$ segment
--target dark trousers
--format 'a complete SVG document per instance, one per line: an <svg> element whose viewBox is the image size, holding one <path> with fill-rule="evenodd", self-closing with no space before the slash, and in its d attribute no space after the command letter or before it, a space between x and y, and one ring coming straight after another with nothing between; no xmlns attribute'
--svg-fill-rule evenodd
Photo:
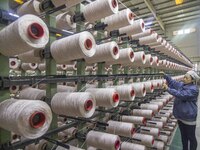
<svg viewBox="0 0 200 150"><path fill-rule="evenodd" d="M178 120L178 123L181 134L183 149L184 150L196 150L197 148L197 142L195 134L196 126L197 125L187 125L182 122Z"/></svg>

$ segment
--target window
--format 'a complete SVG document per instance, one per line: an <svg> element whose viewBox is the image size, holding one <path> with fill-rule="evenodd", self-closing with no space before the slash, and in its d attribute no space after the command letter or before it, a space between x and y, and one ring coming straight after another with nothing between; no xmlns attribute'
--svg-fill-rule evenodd
<svg viewBox="0 0 200 150"><path fill-rule="evenodd" d="M174 36L178 35L189 34L195 32L197 30L194 28L189 28L181 30L173 31L173 35L176 35Z"/></svg>

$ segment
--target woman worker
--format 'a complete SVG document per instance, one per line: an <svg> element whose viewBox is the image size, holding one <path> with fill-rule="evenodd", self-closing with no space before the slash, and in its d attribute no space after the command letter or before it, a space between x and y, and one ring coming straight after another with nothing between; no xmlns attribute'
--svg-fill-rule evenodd
<svg viewBox="0 0 200 150"><path fill-rule="evenodd" d="M164 76L168 84L164 84L163 87L169 93L175 97L173 110L173 114L178 121L179 129L180 127L181 136L182 140L183 150L196 150L197 148L197 142L195 134L196 124L197 112L198 110L197 105L199 90L198 86L195 84L198 79L199 81L200 77L193 71L188 71L184 76L183 82L181 82L174 80L169 76L161 72Z"/></svg>

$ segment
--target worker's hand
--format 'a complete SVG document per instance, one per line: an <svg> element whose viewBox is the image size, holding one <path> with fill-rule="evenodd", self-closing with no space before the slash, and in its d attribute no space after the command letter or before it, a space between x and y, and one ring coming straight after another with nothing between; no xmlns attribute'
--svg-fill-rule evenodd
<svg viewBox="0 0 200 150"><path fill-rule="evenodd" d="M164 76L167 75L162 71L161 71L158 73Z"/></svg>
<svg viewBox="0 0 200 150"><path fill-rule="evenodd" d="M162 87L165 91L166 90L168 89L168 85L164 83Z"/></svg>

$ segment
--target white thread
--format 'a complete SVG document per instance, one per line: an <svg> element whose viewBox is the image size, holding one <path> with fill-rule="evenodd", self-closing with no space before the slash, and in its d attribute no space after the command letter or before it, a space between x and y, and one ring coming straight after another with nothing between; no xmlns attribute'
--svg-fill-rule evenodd
<svg viewBox="0 0 200 150"><path fill-rule="evenodd" d="M160 101L151 101L148 103L153 104L157 104L159 107L159 109L162 109L164 105L164 103Z"/></svg>
<svg viewBox="0 0 200 150"><path fill-rule="evenodd" d="M85 71L92 72L96 71L96 67L94 65L92 66L86 66Z"/></svg>
<svg viewBox="0 0 200 150"><path fill-rule="evenodd" d="M125 27L120 28L119 31L120 34L126 34L126 36L129 36L143 32L145 29L144 23L143 19L141 19L134 21L133 24Z"/></svg>
<svg viewBox="0 0 200 150"><path fill-rule="evenodd" d="M15 70L20 70L21 62L21 61L16 58L10 58L9 61L9 68Z"/></svg>
<svg viewBox="0 0 200 150"><path fill-rule="evenodd" d="M88 145L87 150L97 150L97 148L90 146L89 147Z"/></svg>
<svg viewBox="0 0 200 150"><path fill-rule="evenodd" d="M57 63L64 64L68 62L73 60L87 58L87 57L91 57L95 54L96 50L95 48L96 46L95 40L91 33L90 33L86 31L73 35L69 36L53 42L51 45L51 51L52 55L56 62Z"/></svg>
<svg viewBox="0 0 200 150"><path fill-rule="evenodd" d="M77 4L81 3L82 0L51 0L51 1L55 7L60 7L58 6L66 5L67 8L69 8Z"/></svg>
<svg viewBox="0 0 200 150"><path fill-rule="evenodd" d="M148 110L153 110L154 113L157 113L159 110L159 106L155 104L151 104L147 103L148 104L141 104L140 107L142 109L148 109L146 110L150 109Z"/></svg>
<svg viewBox="0 0 200 150"><path fill-rule="evenodd" d="M12 86L9 88L10 93L13 94L17 94L20 89L20 87L18 86L14 86L16 85Z"/></svg>
<svg viewBox="0 0 200 150"><path fill-rule="evenodd" d="M120 97L120 100L127 101L133 101L135 98L135 92L132 86L130 85L119 85L121 86L117 86L113 87L116 89L117 93L119 93Z"/></svg>
<svg viewBox="0 0 200 150"><path fill-rule="evenodd" d="M131 123L121 122L109 120L107 123L108 123L108 126L106 128L106 132L109 132L107 133L123 136L128 137L132 137L132 136L135 132L135 128L133 124Z"/></svg>
<svg viewBox="0 0 200 150"><path fill-rule="evenodd" d="M147 45L151 43L154 43L158 41L158 35L156 34L152 34L152 35L140 38L139 39L139 44L142 45Z"/></svg>
<svg viewBox="0 0 200 150"><path fill-rule="evenodd" d="M156 101L160 101L164 103L165 106L168 102L169 101L165 98L158 98L158 97L154 100Z"/></svg>
<svg viewBox="0 0 200 150"><path fill-rule="evenodd" d="M146 30L141 33L135 34L130 37L134 40L137 40L142 37L149 36L151 35L153 31L150 29L148 29Z"/></svg>
<svg viewBox="0 0 200 150"><path fill-rule="evenodd" d="M56 67L57 67L57 71L65 71L67 69L67 65L63 64L57 64Z"/></svg>
<svg viewBox="0 0 200 150"><path fill-rule="evenodd" d="M36 70L38 65L39 64L33 63L22 63L21 65L21 69L25 70L23 71L32 70Z"/></svg>
<svg viewBox="0 0 200 150"><path fill-rule="evenodd" d="M85 150L71 145L67 144L69 146L69 150ZM55 149L58 150L67 150L67 149L60 146L59 146Z"/></svg>
<svg viewBox="0 0 200 150"><path fill-rule="evenodd" d="M164 125L163 122L155 121L150 121L152 120L148 121L147 120L146 126L151 127L155 127L161 129L165 126Z"/></svg>
<svg viewBox="0 0 200 150"><path fill-rule="evenodd" d="M134 19L134 15L130 9L128 8L126 9L125 9L121 11L120 11L116 14L114 14L105 18L104 23L108 25L105 29L108 31L111 31L119 29L119 28L127 26L133 24Z"/></svg>
<svg viewBox="0 0 200 150"><path fill-rule="evenodd" d="M152 59L153 57L153 61L152 65L155 66L159 66L159 60L157 56L153 56Z"/></svg>
<svg viewBox="0 0 200 150"><path fill-rule="evenodd" d="M160 36L158 36L158 38L157 42L153 43L150 43L149 45L150 47L160 45L162 45L163 41L162 37Z"/></svg>
<svg viewBox="0 0 200 150"><path fill-rule="evenodd" d="M144 84L147 94L148 93L153 93L154 89L153 83L150 81L141 82Z"/></svg>
<svg viewBox="0 0 200 150"><path fill-rule="evenodd" d="M67 12L64 13L60 14L56 16L56 26L58 29L71 30L76 29L76 23L73 22L71 18L73 17Z"/></svg>
<svg viewBox="0 0 200 150"><path fill-rule="evenodd" d="M91 131L87 134L86 141L86 142L88 146L92 146L97 148L109 150L119 150L120 148L120 141L121 143L119 136L111 134L95 131Z"/></svg>
<svg viewBox="0 0 200 150"><path fill-rule="evenodd" d="M165 135L159 135L161 136L157 137L157 139L163 141L166 145L167 141L168 143L169 137Z"/></svg>
<svg viewBox="0 0 200 150"><path fill-rule="evenodd" d="M174 128L175 127L168 126L164 126L164 130L168 131L173 132Z"/></svg>
<svg viewBox="0 0 200 150"><path fill-rule="evenodd" d="M110 42L102 44L96 46L96 53L91 57L85 58L86 63L89 64L95 63L98 62L103 62L111 60L117 60L119 57L119 48L116 42L112 41L113 42Z"/></svg>
<svg viewBox="0 0 200 150"><path fill-rule="evenodd" d="M151 67L153 63L153 59L151 55L152 54L147 54L146 56L145 54L146 62L144 66L147 67Z"/></svg>
<svg viewBox="0 0 200 150"><path fill-rule="evenodd" d="M121 146L121 150L147 150L145 146L143 145L132 143L126 142L122 142Z"/></svg>
<svg viewBox="0 0 200 150"><path fill-rule="evenodd" d="M23 99L36 100L43 100L44 99L46 95L46 91L44 90L42 90L34 88L28 87L30 88L26 88L20 91L19 94L19 99Z"/></svg>
<svg viewBox="0 0 200 150"><path fill-rule="evenodd" d="M155 139L153 146L152 147L157 149L158 150L164 150L165 146L164 142L160 141L156 141Z"/></svg>
<svg viewBox="0 0 200 150"><path fill-rule="evenodd" d="M54 95L51 101L51 104L53 112L57 114L69 116L76 116L88 118L92 116L95 110L96 103L95 100L91 94L87 92L77 92L73 93L58 93Z"/></svg>
<svg viewBox="0 0 200 150"><path fill-rule="evenodd" d="M130 84L133 86L135 93L136 97L144 97L146 94L146 90L144 84L141 82L136 83Z"/></svg>
<svg viewBox="0 0 200 150"><path fill-rule="evenodd" d="M146 119L144 117L136 116L121 116L121 120L124 122L128 122L139 125L145 125L146 123Z"/></svg>
<svg viewBox="0 0 200 150"><path fill-rule="evenodd" d="M40 7L40 2L39 2L36 0L30 0L32 1L28 1L24 3L20 6L19 6L17 10L17 14L20 16L22 16L26 14L30 14L38 16L41 14L41 11L39 7Z"/></svg>
<svg viewBox="0 0 200 150"><path fill-rule="evenodd" d="M168 136L171 136L171 132L170 131L166 131L162 130L161 132L160 130L160 133Z"/></svg>
<svg viewBox="0 0 200 150"><path fill-rule="evenodd" d="M16 132L15 133L25 137L25 138L29 138L32 139L37 138L43 135L48 129L50 125L52 119L52 115L51 110L47 104L41 101L25 100L21 100L9 99L0 103L0 123L1 121L0 127L10 131ZM40 120L37 120L39 116Z"/></svg>
<svg viewBox="0 0 200 150"><path fill-rule="evenodd" d="M7 26L5 28L0 31L0 46L1 48L0 53L1 53L6 56L12 56L27 52L33 49L37 49L44 48L47 43L48 43L49 39L49 33L48 29L46 25L39 17L32 15L24 15L14 22Z"/></svg>
<svg viewBox="0 0 200 150"><path fill-rule="evenodd" d="M135 57L134 58L134 63L133 61L132 66L137 65L141 65L146 63L146 56L144 52L145 51L141 51L139 52L134 52Z"/></svg>
<svg viewBox="0 0 200 150"><path fill-rule="evenodd" d="M163 122L165 125L167 123L168 119L167 117L156 117L156 116L152 118L152 121L156 121Z"/></svg>
<svg viewBox="0 0 200 150"><path fill-rule="evenodd" d="M117 0L97 0L85 6L83 10L83 14L85 18L88 22L94 22L111 15L117 13L118 11L118 4Z"/></svg>
<svg viewBox="0 0 200 150"><path fill-rule="evenodd" d="M142 126L141 128L140 126L140 133L151 135L155 137L158 137L160 134L160 129L156 128L146 127Z"/></svg>
<svg viewBox="0 0 200 150"><path fill-rule="evenodd" d="M135 138L137 143L141 143L148 146L152 146L154 143L154 137L152 135L148 135L139 133L135 133L132 138L133 138L134 140Z"/></svg>
<svg viewBox="0 0 200 150"><path fill-rule="evenodd" d="M77 70L76 63L70 65L66 65L67 69L66 67L66 71L76 71Z"/></svg>
<svg viewBox="0 0 200 150"><path fill-rule="evenodd" d="M120 96L114 88L90 88L85 90L87 91L85 92L89 92L95 96L96 104L98 106L106 107L110 108L113 107L117 107L119 103L120 97Z"/></svg>
<svg viewBox="0 0 200 150"><path fill-rule="evenodd" d="M134 62L134 58L135 56L132 48L127 48L123 49L120 49L119 52L119 58L117 60L113 61L110 60L106 61L107 66L108 65L115 64L120 64L124 66L129 65Z"/></svg>
<svg viewBox="0 0 200 150"><path fill-rule="evenodd" d="M46 64L42 63L44 64L38 64L38 69L41 71L45 71L46 67Z"/></svg>
<svg viewBox="0 0 200 150"><path fill-rule="evenodd" d="M63 85L57 85L57 92L60 92L58 93L63 92L76 92L76 87L69 86Z"/></svg>
<svg viewBox="0 0 200 150"><path fill-rule="evenodd" d="M40 54L41 52L41 50L32 50L27 52L26 52L18 55L18 58L22 61L20 62L29 63L42 63L43 61L43 59Z"/></svg>
<svg viewBox="0 0 200 150"><path fill-rule="evenodd" d="M136 109L135 109L133 110L132 111L132 115L135 116L139 116L144 117L150 119L154 116L154 114L152 110Z"/></svg>

